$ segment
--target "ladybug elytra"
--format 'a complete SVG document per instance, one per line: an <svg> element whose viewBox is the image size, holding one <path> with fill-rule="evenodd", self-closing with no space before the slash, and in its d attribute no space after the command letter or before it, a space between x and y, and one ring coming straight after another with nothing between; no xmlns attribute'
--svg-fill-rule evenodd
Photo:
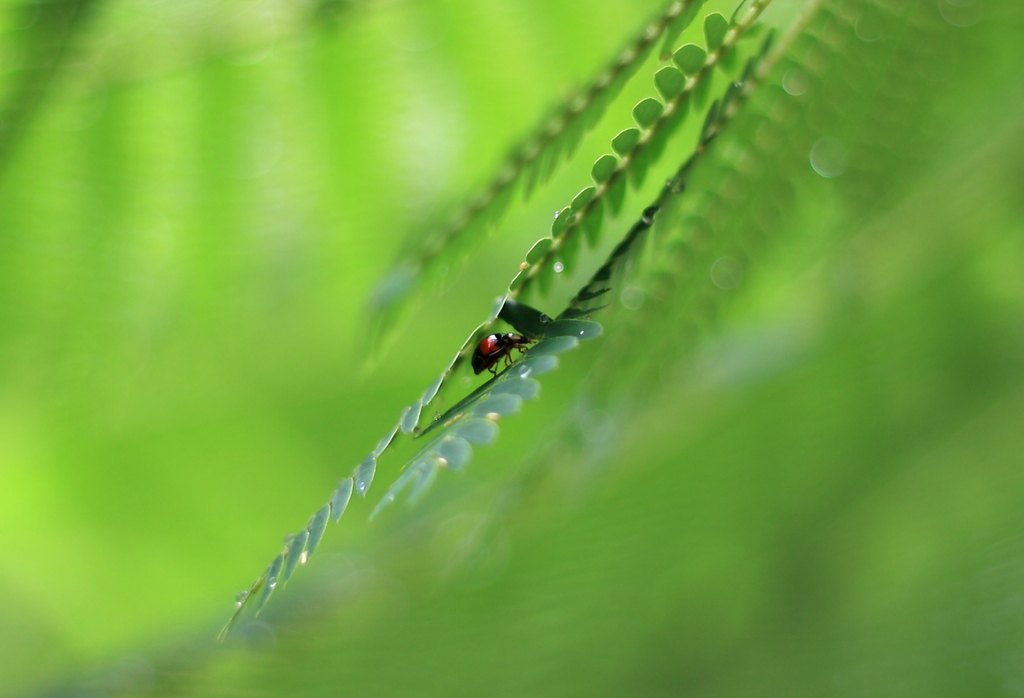
<svg viewBox="0 0 1024 698"><path fill-rule="evenodd" d="M475 374L479 374L485 370L490 370L492 374L497 374L495 366L503 357L506 361L506 365L511 365L512 361L510 357L512 349L517 349L521 352L525 351L524 346L534 341L525 336L512 333L487 335L478 345L474 351L471 362Z"/></svg>

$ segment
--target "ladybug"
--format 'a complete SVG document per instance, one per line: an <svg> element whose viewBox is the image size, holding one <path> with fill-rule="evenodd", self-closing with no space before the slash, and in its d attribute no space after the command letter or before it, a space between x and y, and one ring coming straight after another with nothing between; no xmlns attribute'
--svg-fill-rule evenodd
<svg viewBox="0 0 1024 698"><path fill-rule="evenodd" d="M524 346L535 341L525 336L512 333L492 334L484 338L474 350L471 363L475 374L479 374L485 370L490 370L492 374L497 375L495 366L503 357L506 361L506 365L511 365L512 361L510 357L512 349L517 349L521 352L525 351Z"/></svg>

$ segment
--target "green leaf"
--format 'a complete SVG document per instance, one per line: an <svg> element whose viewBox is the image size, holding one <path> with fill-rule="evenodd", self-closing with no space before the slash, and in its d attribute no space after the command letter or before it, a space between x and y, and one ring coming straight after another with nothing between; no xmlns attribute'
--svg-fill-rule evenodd
<svg viewBox="0 0 1024 698"><path fill-rule="evenodd" d="M371 455L364 460L357 468L354 477L356 491L361 497L365 495L372 482L374 476L376 465L376 458Z"/></svg>
<svg viewBox="0 0 1024 698"><path fill-rule="evenodd" d="M579 233L570 235L564 237L562 246L559 251L561 260L563 264L563 272L567 274L571 274L575 266L582 241L582 237Z"/></svg>
<svg viewBox="0 0 1024 698"><path fill-rule="evenodd" d="M443 438L438 445L436 452L437 456L444 459L447 466L453 470L458 470L464 467L469 461L472 455L472 448L467 440L458 436L450 435Z"/></svg>
<svg viewBox="0 0 1024 698"><path fill-rule="evenodd" d="M618 164L618 159L613 155L607 154L600 157L593 166L591 174L594 181L598 183L603 183L609 179L616 168Z"/></svg>
<svg viewBox="0 0 1024 698"><path fill-rule="evenodd" d="M591 300L607 293L612 289L610 288L602 288L590 291L583 291L576 295L576 301L584 301Z"/></svg>
<svg viewBox="0 0 1024 698"><path fill-rule="evenodd" d="M554 240L550 237L540 239L534 244L526 255L526 261L530 264L534 264L536 263L547 254Z"/></svg>
<svg viewBox="0 0 1024 698"><path fill-rule="evenodd" d="M666 30L660 57L663 61L671 55L673 46L678 38L685 29L692 23L704 2L704 0L692 0L685 5L685 9L671 21Z"/></svg>
<svg viewBox="0 0 1024 698"><path fill-rule="evenodd" d="M330 503L322 507L313 517L308 527L309 535L307 545L307 560L311 557L318 546L321 540L330 517Z"/></svg>
<svg viewBox="0 0 1024 698"><path fill-rule="evenodd" d="M372 458L377 458L385 451L392 441L399 430L399 426L395 426L387 435L380 440L371 455Z"/></svg>
<svg viewBox="0 0 1024 698"><path fill-rule="evenodd" d="M619 177L617 181L612 185L609 188L605 198L609 209L613 215L617 215L621 210L625 198L627 181L625 177Z"/></svg>
<svg viewBox="0 0 1024 698"><path fill-rule="evenodd" d="M405 409L400 420L401 431L407 434L413 432L417 426L422 409L422 401L418 400Z"/></svg>
<svg viewBox="0 0 1024 698"><path fill-rule="evenodd" d="M436 460L432 459L420 463L417 471L417 475L413 483L413 486L408 499L409 503L413 503L419 500L422 495L428 490L435 480L439 469L439 465Z"/></svg>
<svg viewBox="0 0 1024 698"><path fill-rule="evenodd" d="M430 403L436 395L444 381L449 369L446 369L441 375L437 377L433 383L426 389L420 399L421 405L426 405Z"/></svg>
<svg viewBox="0 0 1024 698"><path fill-rule="evenodd" d="M495 300L492 307L492 311L488 318L488 322L493 322L499 315L501 310L506 302L507 298L503 296L498 296Z"/></svg>
<svg viewBox="0 0 1024 698"><path fill-rule="evenodd" d="M517 375L524 377L543 375L555 369L558 365L558 357L553 355L543 355L531 358L528 354L524 359L517 364L513 369Z"/></svg>
<svg viewBox="0 0 1024 698"><path fill-rule="evenodd" d="M629 172L633 185L634 189L638 189L642 186L649 166L655 154L649 147L640 152L629 162Z"/></svg>
<svg viewBox="0 0 1024 698"><path fill-rule="evenodd" d="M727 19L721 14L716 12L710 14L705 17L703 29L705 40L705 44L709 52L715 51L722 46L724 38L730 27Z"/></svg>
<svg viewBox="0 0 1024 698"><path fill-rule="evenodd" d="M510 283L508 287L510 291L514 291L521 287L528 277L528 270L522 270L516 275Z"/></svg>
<svg viewBox="0 0 1024 698"><path fill-rule="evenodd" d="M565 142L564 149L567 159L571 158L584 134L586 125L583 118L569 118L567 125L564 130L562 138Z"/></svg>
<svg viewBox="0 0 1024 698"><path fill-rule="evenodd" d="M596 186L589 186L580 191L573 200L570 208L572 212L578 212L582 211L592 198L596 190Z"/></svg>
<svg viewBox="0 0 1024 698"><path fill-rule="evenodd" d="M745 40L755 38L760 35L766 30L766 24L762 21L758 20L746 30L746 31L740 38L740 40Z"/></svg>
<svg viewBox="0 0 1024 698"><path fill-rule="evenodd" d="M521 178L523 179L522 192L522 197L524 201L529 199L537 182L539 174L539 160L533 160L523 165Z"/></svg>
<svg viewBox="0 0 1024 698"><path fill-rule="evenodd" d="M608 307L607 305L590 308L568 308L560 314L559 319L574 319L585 318L598 311Z"/></svg>
<svg viewBox="0 0 1024 698"><path fill-rule="evenodd" d="M692 95L691 100L696 109L701 109L706 103L713 83L713 79L705 79L698 82Z"/></svg>
<svg viewBox="0 0 1024 698"><path fill-rule="evenodd" d="M299 534L293 536L287 547L287 561L282 578L282 583L287 583L294 571L300 563L302 554L306 546L309 534L307 530L303 529Z"/></svg>
<svg viewBox="0 0 1024 698"><path fill-rule="evenodd" d="M500 416L506 416L518 412L521 408L523 402L523 398L514 394L507 393L503 394L491 395L477 404L473 411L473 416L478 417L483 417L492 414L496 414Z"/></svg>
<svg viewBox="0 0 1024 698"><path fill-rule="evenodd" d="M666 141L670 139L685 121L690 109L690 100L686 99L676 105L676 109L668 120L659 130L659 131L651 141L656 145L658 140Z"/></svg>
<svg viewBox="0 0 1024 698"><path fill-rule="evenodd" d="M719 56L718 65L725 71L731 73L736 66L737 60L737 51L733 50L720 51Z"/></svg>
<svg viewBox="0 0 1024 698"><path fill-rule="evenodd" d="M602 331L602 326L598 323L590 321L580 320L557 320L551 323L545 336L546 338L557 337L574 337L578 339L588 339L600 335Z"/></svg>
<svg viewBox="0 0 1024 698"><path fill-rule="evenodd" d="M633 117L637 124L643 128L650 128L658 119L664 111L664 105L655 98L649 97L641 101L633 108L632 113Z"/></svg>
<svg viewBox="0 0 1024 698"><path fill-rule="evenodd" d="M775 33L774 27L767 34L758 52L757 57L759 60L764 58L767 56L768 52L773 44Z"/></svg>
<svg viewBox="0 0 1024 698"><path fill-rule="evenodd" d="M255 614L258 615L265 605L270 596L273 592L278 580L284 560L284 553L280 553L271 564L266 573L266 580L264 584L263 592L255 609Z"/></svg>
<svg viewBox="0 0 1024 698"><path fill-rule="evenodd" d="M731 27L737 25L738 23L737 19L741 11L744 7L747 4L748 0L742 0L735 8L732 14L729 19L729 24Z"/></svg>
<svg viewBox="0 0 1024 698"><path fill-rule="evenodd" d="M491 393L492 395L501 394L514 394L518 395L524 399L533 399L539 394L540 388L540 383L530 378L524 378L513 376L496 384ZM546 343L542 341L529 351L533 352L537 346Z"/></svg>
<svg viewBox="0 0 1024 698"><path fill-rule="evenodd" d="M576 337L570 336L554 336L543 340L530 349L529 355L535 357L545 355L555 355L572 349L578 346L579 341Z"/></svg>
<svg viewBox="0 0 1024 698"><path fill-rule="evenodd" d="M395 501L398 493L391 490L388 490L370 513L369 520L374 520L384 508L388 506ZM402 484L407 484L412 479L411 479Z"/></svg>
<svg viewBox="0 0 1024 698"><path fill-rule="evenodd" d="M494 423L487 419L473 418L460 422L456 428L454 433L472 444L487 445L493 442L497 437L499 430L498 426ZM525 382L526 379L515 378L515 382Z"/></svg>
<svg viewBox="0 0 1024 698"><path fill-rule="evenodd" d="M690 43L682 46L673 54L673 61L685 75L692 76L700 72L706 63L707 55L704 49L695 44Z"/></svg>
<svg viewBox="0 0 1024 698"><path fill-rule="evenodd" d="M338 521L345 510L350 500L354 485L353 479L349 477L341 481L332 499L331 503L332 517L334 522Z"/></svg>
<svg viewBox="0 0 1024 698"><path fill-rule="evenodd" d="M634 127L630 127L621 131L612 139L612 147L615 152L622 156L632 151L640 139L641 131Z"/></svg>
<svg viewBox="0 0 1024 698"><path fill-rule="evenodd" d="M551 232L553 237L558 237L570 224L574 217L569 207L566 207L557 213L552 225Z"/></svg>
<svg viewBox="0 0 1024 698"><path fill-rule="evenodd" d="M510 325L518 332L529 337L541 337L545 332L548 324L552 322L551 318L542 312L524 303L509 299L498 316L504 321Z"/></svg>
<svg viewBox="0 0 1024 698"><path fill-rule="evenodd" d="M741 91L743 87L742 83L738 81L730 82L725 94L722 98L719 108L719 112L726 113L730 104Z"/></svg>
<svg viewBox="0 0 1024 698"><path fill-rule="evenodd" d="M702 126L698 143L704 143L716 121L719 113L719 103L716 99L709 108Z"/></svg>
<svg viewBox="0 0 1024 698"><path fill-rule="evenodd" d="M655 74L655 84L662 97L667 100L672 100L681 93L686 83L687 77L676 68L672 66L665 66Z"/></svg>
<svg viewBox="0 0 1024 698"><path fill-rule="evenodd" d="M582 227L586 236L588 245L592 250L599 242L603 226L604 212L604 201L602 198L589 210L582 223Z"/></svg>
<svg viewBox="0 0 1024 698"><path fill-rule="evenodd" d="M392 485L374 508L369 517L372 521L385 507L394 502L403 489L408 486L419 473L419 469L425 461L417 461L407 468Z"/></svg>
<svg viewBox="0 0 1024 698"><path fill-rule="evenodd" d="M543 295L546 295L551 289L555 272L552 264L547 264L540 269L537 278L537 283L540 290Z"/></svg>

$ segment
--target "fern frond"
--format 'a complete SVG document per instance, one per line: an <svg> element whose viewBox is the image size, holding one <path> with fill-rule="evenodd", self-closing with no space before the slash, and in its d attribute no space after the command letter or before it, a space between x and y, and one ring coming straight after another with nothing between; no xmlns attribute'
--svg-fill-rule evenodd
<svg viewBox="0 0 1024 698"><path fill-rule="evenodd" d="M414 455L371 513L371 519L408 489L410 502L416 500L429 488L442 468L461 469L471 459L473 445L491 444L498 435L497 420L520 411L523 401L538 396L540 387L535 378L558 367L558 355L575 348L580 341L600 335L602 326L585 318L600 309L588 303L610 291L613 272L653 223L657 211L684 190L685 178L697 160L755 85L755 62L752 58L741 82L731 84L727 94L735 94L728 108L711 108L715 118L706 124L694 154L686 161L586 285L576 295L556 320L507 296L497 301L490 320L477 328L444 371L414 404L404 410L397 424L347 479L343 479L329 501L313 516L305 530L288 538L282 551L248 591L240 595L237 609L221 633L224 638L249 601L262 591L254 613L261 611L284 571L283 582L313 554L329 518L339 521L353 490L364 496L372 483L378 459L399 433L433 437ZM524 357L475 389L423 430L418 425L423 406L430 402L475 342L476 337L499 317L538 342L527 350ZM770 35L756 58L762 61L770 43Z"/></svg>
<svg viewBox="0 0 1024 698"><path fill-rule="evenodd" d="M650 292L642 310L609 341L590 374L588 393L594 396L626 382L635 395L654 388L665 356L679 356L680 334L664 334L665 325L677 326L689 338L710 321L733 287L715 266L730 258L742 270L775 238L783 237L794 218L792 181L831 175L823 162L815 162L814 146L826 133L834 134L861 158L847 164L844 194L851 199L846 215L852 219L870 215L869 199L880 193L865 186L874 168L893 167L906 151L902 146L926 120L933 88L914 89L904 69L908 54L903 46L920 46L935 29L910 6L897 13L866 0L842 5L827 0L811 3L794 28L772 49L768 41L709 110L693 152L556 320L517 301L513 292L498 301L493 312L419 400L401 414L398 423L298 534L288 538L281 552L240 601L239 614L251 599L258 613L280 580L284 581L314 552L328 520L340 518L353 489L365 494L373 480L377 459L399 432L428 439L380 500L375 514L409 490L411 500L423 495L443 468L460 469L469 462L473 446L493 442L499 433L496 423L540 392L536 378L556 366L556 355L576 346L580 332L592 337L600 326L583 318L605 306L626 260L636 256L646 232L656 226L656 254L633 266ZM501 317L522 333L543 339L509 369L479 387L422 430L419 425L422 407L433 399L481 332ZM884 32L897 39L884 46L852 41L857 17L866 8L878 11ZM900 124L878 119L893 95L905 95ZM527 252L527 264L536 265L553 253L557 236ZM828 114L842 111L847 124L854 108L859 111L846 132L838 129L841 120ZM796 79L793 71L800 71L807 85L780 87ZM841 80L853 89L837 93L832 86ZM730 40L729 30L722 37L722 47ZM596 189L585 197L588 204L596 195ZM894 130L892 141L879 139Z"/></svg>
<svg viewBox="0 0 1024 698"><path fill-rule="evenodd" d="M613 216L620 211L624 200L628 173L637 189L642 183L648 169L661 155L668 139L684 121L692 98L710 83L711 74L752 26L772 0L755 0L739 22L730 28L722 15L714 13L705 18L704 31L708 49L699 65L692 60L692 53L683 46L676 61L682 71L693 71L689 78L674 67L663 68L657 75L670 75L655 81L666 100L665 105L653 98L647 98L636 105L632 113L639 128L627 129L614 138L612 145L621 158L608 154L598 159L592 169L593 186L585 188L574 198L573 203L558 214L552 227L550 243L545 245L545 251L516 277L509 287L512 298L526 293L535 281L544 295L549 289L555 261L559 261L570 272L579 248L581 231L586 231L588 241L593 245L599 241L605 206Z"/></svg>
<svg viewBox="0 0 1024 698"><path fill-rule="evenodd" d="M385 333L394 322L410 294L432 275L443 258L447 273L463 248L473 239L484 234L500 220L519 187L525 200L529 198L536 185L547 181L562 161L571 158L583 136L600 122L605 110L643 63L660 38L664 37L666 47L691 23L705 0L672 0L660 14L647 24L617 56L593 78L582 92L561 104L518 146L492 179L476 197L453 217L451 224L439 231L435 231L416 242L414 251L403 255L378 283L371 297L371 308L376 317L379 333Z"/></svg>
<svg viewBox="0 0 1024 698"><path fill-rule="evenodd" d="M434 434L418 452L374 508L371 519L408 487L413 488L410 497L413 501L427 490L441 468L460 469L470 460L473 445L487 445L497 437L497 420L519 411L523 401L537 396L540 386L534 378L557 368L557 355L576 348L579 342L600 335L601 327L598 323L582 320L552 320L539 311L509 301L501 304L504 318L517 329L538 340L522 358L483 384L438 418L423 431L417 427L422 408L437 394L441 379L430 386L421 398L403 411L395 427L381 439L376 448L339 485L328 501L310 520L303 530L286 538L283 549L248 590L239 594L235 611L218 636L223 640L251 601L259 595L253 613L260 613L279 582L286 583L298 565L305 563L317 548L329 520L338 521L345 510L353 491L364 497L373 482L378 459L393 443L399 432L418 436Z"/></svg>
<svg viewBox="0 0 1024 698"><path fill-rule="evenodd" d="M934 13L912 3L898 6L863 0L855 3L819 2L800 21L798 35L785 42L785 53L776 62L768 89L759 91L726 134L715 142L715 156L705 159L690 177L690 189L698 194L660 217L659 251L636 283L647 290L645 305L608 339L585 389L590 398L602 403L617 385L633 396L648 395L662 379L666 355L685 363L684 346L694 346L696 337L713 324L721 306L730 301L741 279L756 272L756 263L776 242L791 236L802 215L814 221L823 246L838 238L837 232L859 229L860 223L882 213L933 147L928 127L933 101L946 81L922 81L908 66L921 66L923 59L937 61L951 31ZM840 174L842 186L833 190L847 205L833 206L830 220L819 221L818 201L796 195ZM867 41L858 35L858 20L870 15L875 30L889 38L886 42ZM819 153L816 146L828 137L842 144L842 157ZM956 64L946 60L946 80L956 81ZM650 328L677 327L666 335ZM960 36L961 47L971 39Z"/></svg>

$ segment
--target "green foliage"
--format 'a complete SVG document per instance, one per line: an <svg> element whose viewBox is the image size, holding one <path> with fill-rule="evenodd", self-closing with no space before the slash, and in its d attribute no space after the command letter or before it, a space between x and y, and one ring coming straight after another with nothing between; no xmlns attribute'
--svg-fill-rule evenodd
<svg viewBox="0 0 1024 698"><path fill-rule="evenodd" d="M415 280L409 278L410 270L417 277L428 276L437 265L444 264L446 268L460 261L449 251L461 249L465 237L479 237L500 219L516 187L521 186L525 199L530 196L538 182L545 182L551 177L561 159L571 157L584 134L599 123L607 106L639 68L662 34L667 47L692 22L704 0L672 0L654 20L646 24L633 41L596 76L585 90L553 110L553 115L529 138L513 150L513 154L486 188L474 201L453 217L454 223L442 231L427 231L411 253L404 255L378 286L373 305L383 332L387 332L396 321L394 316L417 286Z"/></svg>
<svg viewBox="0 0 1024 698"><path fill-rule="evenodd" d="M716 52L722 46L729 28L729 23L721 13L711 13L705 17L703 25L703 30L706 48L708 52Z"/></svg>
<svg viewBox="0 0 1024 698"><path fill-rule="evenodd" d="M494 6L459 12L447 40L473 49L429 49L389 18L438 9L329 3L274 31L282 51L260 59L261 33L199 62L132 83L123 41L132 18L112 11L59 36L43 7L34 29L105 70L107 109L94 125L61 116L72 58L57 62L27 102L21 75L0 78L12 119L0 176L0 358L0 529L13 544L0 583L11 602L0 612L0 696L42 691L40 677L94 664L173 627L198 627L203 640L164 640L57 692L216 696L226 692L435 694L577 692L736 695L846 692L957 696L983 685L1016 686L1014 597L1024 488L1020 475L1021 289L1019 76L1021 8L995 4L811 0L801 4L672 2L630 45L663 57L618 54L580 101L569 100L457 224L420 238L420 202L450 198L443 184L416 199L388 163L438 167L439 151L401 152L402 138L428 149L432 102L415 103L412 137L397 126L413 84L430 96L434 64L481 66L459 88L481 96L472 120L536 60L538 87L555 64L523 49L522 36L474 28L493 19ZM390 310L422 303L379 370L354 380L360 295L381 269L385 242L399 232L417 241L383 295ZM302 55L322 84L302 84L321 101L236 146L249 105L272 86L304 105L283 55ZM466 370L481 336L512 330L535 340L493 376ZM353 87L353 67L381 63L352 40L374 20L406 82L367 72L372 95ZM273 560L238 601L227 651L207 647L212 607L268 557ZM531 11L553 18L543 41L585 30L578 9L552 2ZM300 158L287 140L279 172L259 164L277 128L302 133L312 147ZM511 224L454 279L472 241L504 214ZM5 66L32 44L0 14ZM525 208L512 201L565 164L550 197ZM161 46L149 36L140 55L159 63ZM587 9L598 26L618 4ZM515 99L497 105L491 125L504 121ZM153 232L170 215L173 245ZM432 37L433 14L411 24ZM381 194L360 188L381 173ZM274 544L314 509L304 528ZM446 293L422 282L445 277ZM614 645L614 661L592 659Z"/></svg>
<svg viewBox="0 0 1024 698"><path fill-rule="evenodd" d="M706 63L707 57L707 52L701 47L694 44L685 44L676 51L673 55L673 60L686 75L693 76L699 73Z"/></svg>
<svg viewBox="0 0 1024 698"><path fill-rule="evenodd" d="M532 376L542 375L557 367L557 354L575 348L579 340L598 336L601 328L597 323L582 319L600 308L589 302L613 290L612 277L632 254L660 209L684 190L688 174L712 139L731 118L740 100L754 85L750 81L755 71L755 61L750 59L742 80L730 83L721 105L716 101L708 112L694 155L686 160L674 177L668 180L657 198L585 286L576 295L557 320L513 299L528 278L521 272L510 284L508 295L496 305L498 313L477 328L433 387L403 412L396 427L379 447L352 473L357 492L365 497L376 468L376 460L398 432L420 436L436 432L432 440L412 457L403 472L374 508L371 519L409 488L409 502L417 501L433 484L440 468L460 469L470 460L470 443L458 435L459 426L468 419L486 418L492 421L518 412L527 393L532 398L537 392ZM423 406L434 396L455 365L474 347L497 317L539 343L527 351L522 361L507 369L473 391L422 431L418 426ZM552 264L544 265L557 240L564 271L572 272L580 237L566 235L571 225L586 212L599 189L590 186L579 193L571 205L556 214L550 237L537 241L526 254L526 265L541 270L538 279L543 294L550 290ZM243 599L221 634L222 639L246 609L246 602L262 584L264 591L254 612L258 615L276 584L280 554ZM650 134L663 114L663 104L649 97L632 109L635 121ZM332 511L330 502L314 516L307 528L309 544L301 562L305 561L319 542ZM611 178L619 166L614 156L604 155L595 165L591 174L599 184ZM757 57L757 70L767 69L762 62L771 43L771 37L764 41ZM291 557L297 552L286 546L281 555ZM289 560L286 582L296 564ZM307 537L302 532L291 540ZM337 491L331 501L338 499Z"/></svg>
<svg viewBox="0 0 1024 698"><path fill-rule="evenodd" d="M510 293L520 295L529 291L532 282L536 279L543 296L551 289L551 267L558 258L565 267L572 267L580 229L590 230L591 245L599 243L601 230L600 223L585 225L586 219L594 212L603 219L603 208L606 203L612 214L617 216L624 202L626 191L625 173L629 173L634 189L642 186L648 170L661 156L667 141L683 123L687 114L691 94L697 95L702 87L709 85L713 70L753 25L771 0L755 0L730 34L718 34L719 20L708 17L711 29L705 24L705 31L715 42L714 48L709 48L703 65L666 105L653 98L642 99L633 109L632 116L642 130L630 149L623 148L632 139L628 135L624 144L621 132L613 141L613 150L623 147L621 160L610 154L603 155L596 161L591 171L592 179L599 185L585 207L566 216L560 213L552 230L553 243L547 253L520 274L510 287Z"/></svg>

